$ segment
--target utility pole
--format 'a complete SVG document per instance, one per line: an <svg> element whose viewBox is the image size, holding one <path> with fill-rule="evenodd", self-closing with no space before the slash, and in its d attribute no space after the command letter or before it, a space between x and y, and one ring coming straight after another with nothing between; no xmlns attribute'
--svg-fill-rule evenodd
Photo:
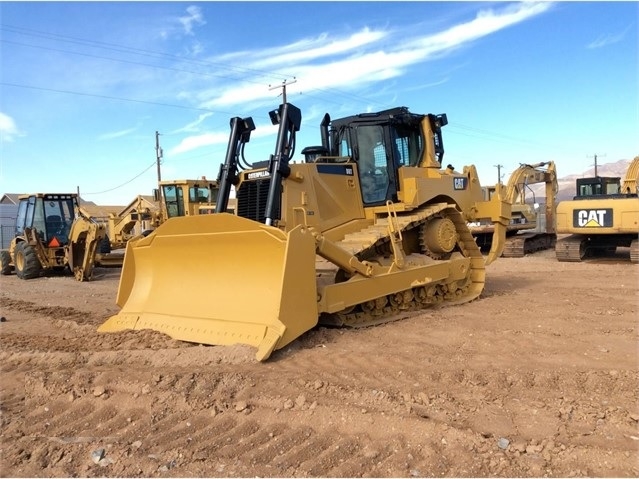
<svg viewBox="0 0 639 479"><path fill-rule="evenodd" d="M496 164L498 165L492 165L497 168L498 174L498 184L502 185L501 184L501 178L502 180L501 172L501 168L504 166L500 164Z"/></svg>
<svg viewBox="0 0 639 479"><path fill-rule="evenodd" d="M157 167L158 189L158 199L161 206L162 202L162 190L159 184L161 180L161 160L163 156L163 152L161 146L160 148L159 139L160 134L157 130L155 133L156 143L156 163Z"/></svg>
<svg viewBox="0 0 639 479"><path fill-rule="evenodd" d="M283 103L285 104L287 102L286 93L286 87L291 84L296 83L296 78L294 77L292 81L290 81L284 80L281 85L273 86L269 85L269 90L273 90L278 88L282 88Z"/></svg>
<svg viewBox="0 0 639 479"><path fill-rule="evenodd" d="M599 155L595 154L592 156L587 157L590 158L594 158L594 176L597 177L598 175L598 165L597 161L598 157L604 157L607 155Z"/></svg>

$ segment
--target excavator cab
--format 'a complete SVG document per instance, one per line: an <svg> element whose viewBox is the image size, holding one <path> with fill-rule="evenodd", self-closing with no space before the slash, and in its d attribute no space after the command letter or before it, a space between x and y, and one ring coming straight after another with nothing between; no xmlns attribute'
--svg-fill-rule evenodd
<svg viewBox="0 0 639 479"><path fill-rule="evenodd" d="M615 195L621 193L621 177L605 177L595 176L597 177L579 178L576 179L576 195L573 199L604 195Z"/></svg>

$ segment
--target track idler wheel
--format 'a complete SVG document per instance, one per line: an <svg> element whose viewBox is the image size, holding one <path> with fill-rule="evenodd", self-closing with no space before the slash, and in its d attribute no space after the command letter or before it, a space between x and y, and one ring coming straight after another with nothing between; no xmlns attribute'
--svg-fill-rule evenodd
<svg viewBox="0 0 639 479"><path fill-rule="evenodd" d="M458 240L458 235L454 222L448 218L435 218L424 225L420 234L421 246L425 249L427 254L436 259L442 258L448 253L452 252L456 245Z"/></svg>

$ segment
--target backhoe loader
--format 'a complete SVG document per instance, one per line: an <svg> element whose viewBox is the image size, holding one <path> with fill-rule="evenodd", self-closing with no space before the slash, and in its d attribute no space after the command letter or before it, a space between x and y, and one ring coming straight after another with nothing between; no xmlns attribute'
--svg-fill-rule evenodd
<svg viewBox="0 0 639 479"><path fill-rule="evenodd" d="M334 119L326 113L320 125L322 145L303 148L304 161L292 163L296 134L301 126L301 111L287 101L269 113L272 123L279 126L274 153L269 160L248 165L242 152L255 126L251 118L233 118L225 163L221 165L215 214L169 218L146 238L128 244L116 302L122 309L99 327L100 332L111 332L132 329L153 329L180 340L215 345L247 344L256 347L256 359L263 360L318 324L360 327L399 319L410 312L437 305L466 303L478 297L484 288L486 266L501 254L511 211L500 187L492 201L484 201L475 166L467 166L459 173L451 165L441 168L444 154L442 128L448 123L446 114L414 114L404 107ZM467 226L467 222L489 217L496 224L492 250L485 260ZM236 215L226 213L231 185L236 186Z"/></svg>
<svg viewBox="0 0 639 479"><path fill-rule="evenodd" d="M71 193L63 194L40 193L20 196L14 236L8 250L0 251L1 274L7 275L15 270L17 276L22 279L31 279L52 271L63 271L68 268L78 281L90 280L92 276L97 246L106 234L105 228L82 212L78 203L77 195Z"/></svg>
<svg viewBox="0 0 639 479"><path fill-rule="evenodd" d="M571 235L558 240L555 247L557 261L570 262L579 262L590 256L614 253L618 247L630 247L630 259L632 263L639 263L639 155L629 165L623 183L620 177L601 177L577 178L576 183L576 195L573 200L561 201L557 207L557 233Z"/></svg>
<svg viewBox="0 0 639 479"><path fill-rule="evenodd" d="M553 161L530 164L522 164L512 173L506 186L505 200L511 203L512 216L507 229L505 246L502 255L504 257L518 257L554 247L556 241L555 222L556 197L558 189L556 167ZM487 220L470 224L470 229L481 249L490 249L494 228ZM541 183L545 183L545 206L542 212L536 202L534 193L530 186ZM487 187L488 195L493 193L494 187Z"/></svg>

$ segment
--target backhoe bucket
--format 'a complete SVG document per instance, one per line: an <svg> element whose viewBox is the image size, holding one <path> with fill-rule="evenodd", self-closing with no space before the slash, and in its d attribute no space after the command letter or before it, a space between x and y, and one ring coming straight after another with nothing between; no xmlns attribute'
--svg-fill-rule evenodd
<svg viewBox="0 0 639 479"><path fill-rule="evenodd" d="M257 360L266 360L273 350L281 348L316 325L318 318L315 273L315 239L309 230L299 226L287 233L273 227L226 213L172 218L165 222L146 238L128 243L116 302L122 309L97 329L101 332L113 332L128 329L149 329L165 333L175 339L214 345L248 344L257 347Z"/></svg>

